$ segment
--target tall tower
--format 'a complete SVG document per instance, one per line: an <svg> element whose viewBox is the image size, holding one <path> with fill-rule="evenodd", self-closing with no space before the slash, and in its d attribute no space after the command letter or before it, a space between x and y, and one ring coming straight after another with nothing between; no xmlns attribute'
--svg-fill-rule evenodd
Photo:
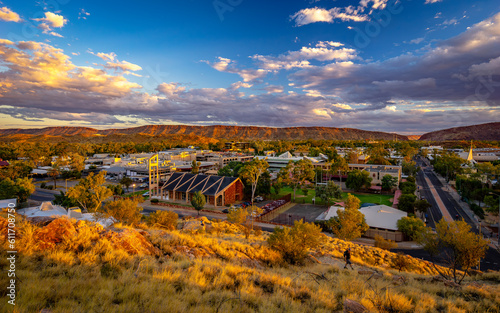
<svg viewBox="0 0 500 313"><path fill-rule="evenodd" d="M149 190L150 198L154 196L158 196L160 192L159 183L160 185L159 164L158 154L155 154L148 159L149 179Z"/></svg>
<svg viewBox="0 0 500 313"><path fill-rule="evenodd" d="M473 161L473 154L472 145L472 141L471 139L471 144L467 159L468 163L469 162Z"/></svg>

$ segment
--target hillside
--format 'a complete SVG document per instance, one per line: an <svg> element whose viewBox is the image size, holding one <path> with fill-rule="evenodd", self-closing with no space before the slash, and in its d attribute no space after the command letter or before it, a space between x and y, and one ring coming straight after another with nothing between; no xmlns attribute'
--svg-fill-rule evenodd
<svg viewBox="0 0 500 313"><path fill-rule="evenodd" d="M52 127L36 129L0 129L0 135L4 141L11 137L23 135L38 136L56 136L64 138L67 140L74 136L92 138L99 136L124 135L162 136L177 135L188 135L203 138L234 140L289 140L294 139L299 140L314 139L319 140L323 139L328 140L392 140L397 136L398 140L407 140L407 136L396 135L389 133L368 131L350 128L312 127L298 127L278 128L246 126L224 126L220 125L212 126L165 125L150 125L131 128L99 130L91 128L77 127ZM75 141L80 138L74 137Z"/></svg>
<svg viewBox="0 0 500 313"><path fill-rule="evenodd" d="M425 134L420 137L420 140L425 141L438 141L461 140L489 140L493 141L500 140L500 122L494 122L496 123L491 123L460 127L451 128L428 133Z"/></svg>
<svg viewBox="0 0 500 313"><path fill-rule="evenodd" d="M246 240L238 226L225 222L211 222L203 218L206 227L200 228L200 220L182 220L177 230L154 229L143 225L138 229L117 225L107 230L93 223L71 221L65 218L57 219L43 226L36 226L16 216L16 243L19 258L16 264L17 285L16 312L101 312L338 312L362 305L370 312L497 312L500 305L500 277L498 273L490 273L470 278L460 287L439 279L430 263L409 257L401 256L373 247L361 246L324 236L322 243L311 251L306 263L300 266L285 264L278 253L268 247L266 240L269 235L254 233ZM354 270L343 270L342 252L348 247L352 248ZM0 244L5 247L7 220L0 216ZM0 291L0 311L5 312L11 308L7 302L7 290ZM0 266L5 269L8 265L6 249L0 249ZM0 285L5 286L8 282L7 275L0 275ZM400 273L397 269L399 264L404 264Z"/></svg>

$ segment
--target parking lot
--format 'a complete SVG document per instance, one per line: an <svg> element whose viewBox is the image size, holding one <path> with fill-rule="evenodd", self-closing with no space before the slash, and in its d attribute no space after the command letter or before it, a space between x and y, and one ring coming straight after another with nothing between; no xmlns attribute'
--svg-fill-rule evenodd
<svg viewBox="0 0 500 313"><path fill-rule="evenodd" d="M292 224L294 220L298 220L303 219L307 222L314 222L317 217L329 208L326 206L322 206L310 204L297 204L295 205L272 220L272 222L279 223L288 224Z"/></svg>

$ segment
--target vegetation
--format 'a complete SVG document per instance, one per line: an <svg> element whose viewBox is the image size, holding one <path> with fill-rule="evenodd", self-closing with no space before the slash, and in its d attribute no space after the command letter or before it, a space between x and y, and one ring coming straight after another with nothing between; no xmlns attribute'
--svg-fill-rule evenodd
<svg viewBox="0 0 500 313"><path fill-rule="evenodd" d="M292 187L293 189L293 199L295 200L296 189L300 188L306 184L306 182L309 182L313 180L315 174L313 166L310 160L306 159L301 160L296 162L290 161L285 168L281 169L278 175L282 182Z"/></svg>
<svg viewBox="0 0 500 313"><path fill-rule="evenodd" d="M16 273L22 282L17 285L16 310L20 312L39 312L45 309L54 312L254 312L336 312L347 309L344 304L348 298L361 304L370 312L433 312L438 311L461 312L496 312L500 304L500 275L496 273L485 273L481 276L465 279L461 288L450 287L432 277L438 273L428 262L367 246L358 245L321 235L323 241L310 248L303 266L285 264L282 255L268 245L268 233L244 239L234 225L224 222L206 222L206 231L153 229L141 224L141 232L115 224L114 230L107 230L90 222L66 223L64 218L43 227L30 224L17 216L19 236L16 240L20 256L16 264ZM342 252L348 247L352 247L352 260L356 267L373 275L362 274L355 271L343 271ZM0 265L5 268L8 264L4 237L0 235ZM0 312L11 310L5 292L0 295ZM0 233L4 233L6 219L0 218ZM9 277L1 275L0 285L6 286Z"/></svg>
<svg viewBox="0 0 500 313"><path fill-rule="evenodd" d="M301 221L295 221L293 227L286 227L280 228L276 227L273 232L269 237L267 241L270 247L280 253L285 261L292 264L299 264L303 263L310 249L319 245L324 239L321 233L321 228L318 226L311 223L304 223Z"/></svg>
<svg viewBox="0 0 500 313"><path fill-rule="evenodd" d="M471 232L470 227L465 221L459 221L447 222L442 218L436 225L436 233L432 232L427 227L420 235L419 241L433 259L440 253L445 257L449 269L437 269L440 275L447 279L453 279L454 282L460 284L464 279L471 268L477 265L484 256L488 247L488 243L479 235Z"/></svg>
<svg viewBox="0 0 500 313"><path fill-rule="evenodd" d="M360 200L353 195L349 194L347 199L345 202L344 210L337 210L337 216L330 219L327 226L330 226L333 233L339 238L343 240L350 240L361 237L361 236L369 227L366 223L364 216L359 210L360 206Z"/></svg>
<svg viewBox="0 0 500 313"><path fill-rule="evenodd" d="M102 171L97 174L91 173L85 178L81 179L77 185L68 189L67 196L74 201L76 201L82 209L84 209L88 212L92 213L98 211L101 206L102 206L102 202L113 194L111 190L104 185L106 172Z"/></svg>
<svg viewBox="0 0 500 313"><path fill-rule="evenodd" d="M14 181L9 178L7 178L0 181L0 199L9 199L16 198L19 204L26 202L30 195L35 191L35 187L33 183L32 184L32 179L24 178L18 178Z"/></svg>
<svg viewBox="0 0 500 313"><path fill-rule="evenodd" d="M142 208L138 205L140 201L139 197L132 198L124 198L113 201L107 202L103 211L106 216L115 218L116 220L124 223L130 225L137 225L141 220L142 215L141 214Z"/></svg>
<svg viewBox="0 0 500 313"><path fill-rule="evenodd" d="M127 190L128 193L129 188L133 183L132 179L129 177L126 176L124 177L120 180L120 184L124 186Z"/></svg>
<svg viewBox="0 0 500 313"><path fill-rule="evenodd" d="M330 200L333 199L338 199L342 198L342 192L340 186L336 184L332 181L328 181L326 185L317 185L315 189L316 196L320 198L324 204L330 205Z"/></svg>
<svg viewBox="0 0 500 313"><path fill-rule="evenodd" d="M381 186L383 190L391 190L395 187L397 186L398 178L388 174L387 174L383 176L381 182L382 182Z"/></svg>
<svg viewBox="0 0 500 313"><path fill-rule="evenodd" d="M246 162L240 172L240 177L244 180L251 185L251 198L252 206L255 197L255 193L258 185L259 179L267 170L269 166L265 160L255 159L250 162Z"/></svg>
<svg viewBox="0 0 500 313"><path fill-rule="evenodd" d="M192 195L191 204L198 212L198 216L200 212L204 207L206 203L206 200L205 195L203 195L201 191L197 191Z"/></svg>
<svg viewBox="0 0 500 313"><path fill-rule="evenodd" d="M380 248L384 250L390 250L398 247L398 244L392 240L386 239L379 235L375 235L374 240L375 238L375 242L374 246Z"/></svg>
<svg viewBox="0 0 500 313"><path fill-rule="evenodd" d="M163 211L159 210L155 212L150 214L148 218L148 223L151 227L164 229L169 230L175 230L177 227L179 217L178 216L175 212L169 211Z"/></svg>
<svg viewBox="0 0 500 313"><path fill-rule="evenodd" d="M406 212L414 214L416 197L414 194L403 194L399 197L398 208L398 209Z"/></svg>
<svg viewBox="0 0 500 313"><path fill-rule="evenodd" d="M361 190L363 188L370 188L371 186L372 179L367 171L354 170L349 173L346 182L346 187L352 190L357 191Z"/></svg>
<svg viewBox="0 0 500 313"><path fill-rule="evenodd" d="M425 226L424 222L420 219L416 217L408 216L410 217L402 217L397 223L398 230L402 232L407 236L413 240L415 240L419 238L420 234L424 231L425 227Z"/></svg>

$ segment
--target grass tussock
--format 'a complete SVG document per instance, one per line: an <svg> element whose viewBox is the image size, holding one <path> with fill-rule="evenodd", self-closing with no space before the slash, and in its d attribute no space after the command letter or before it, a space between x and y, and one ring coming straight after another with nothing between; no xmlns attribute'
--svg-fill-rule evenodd
<svg viewBox="0 0 500 313"><path fill-rule="evenodd" d="M372 312L500 312L500 273L486 273L468 279L462 287L455 288L431 279L435 273L428 263L410 258L396 262L398 255L378 248L359 246L325 236L316 247L310 249L308 258L300 265L292 265L285 262L282 255L267 244L268 233L255 233L247 239L238 226L223 222L205 222L206 228L188 228L184 230L156 226L139 230L118 224L110 231L88 222L60 221L51 229L64 232L53 234L49 225L44 227L34 226L20 219L18 225L19 234L16 243L20 252L16 270L19 279L16 312L38 312L43 309L59 312L328 312L343 311L346 298L356 301ZM6 300L7 275L0 275L0 312L11 310ZM343 270L342 251L351 246L355 270ZM3 247L0 251L0 268L7 268L6 253ZM179 221L181 225L199 221ZM64 231L64 224L71 230ZM36 239L43 238L43 245Z"/></svg>

